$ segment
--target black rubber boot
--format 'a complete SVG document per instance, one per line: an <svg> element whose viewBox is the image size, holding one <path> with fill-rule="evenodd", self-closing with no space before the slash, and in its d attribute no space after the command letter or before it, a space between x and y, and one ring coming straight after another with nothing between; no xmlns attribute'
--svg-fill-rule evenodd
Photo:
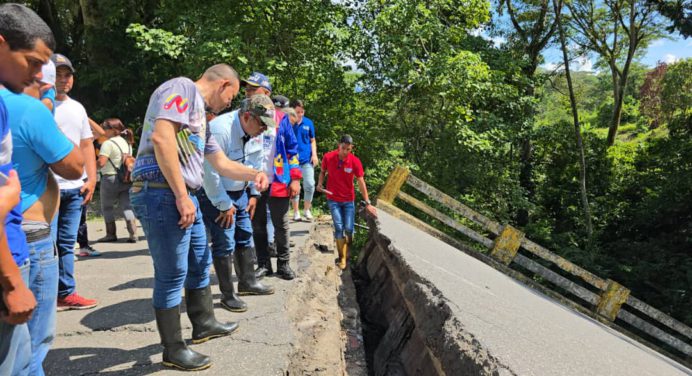
<svg viewBox="0 0 692 376"><path fill-rule="evenodd" d="M247 304L236 295L232 280L233 258L231 254L225 256L212 258L217 277L219 281L219 287L223 296L220 301L221 306L226 309L233 312L242 312L247 311Z"/></svg>
<svg viewBox="0 0 692 376"><path fill-rule="evenodd" d="M188 371L195 371L207 369L213 364L209 357L194 351L188 348L182 337L180 318L180 307L178 306L168 309L155 309L156 320L161 342L164 347L162 365Z"/></svg>
<svg viewBox="0 0 692 376"><path fill-rule="evenodd" d="M236 270L238 277L238 295L269 295L274 293L274 289L259 282L256 279L253 267L252 257L252 249L248 247L243 248L237 248L234 253Z"/></svg>
<svg viewBox="0 0 692 376"><path fill-rule="evenodd" d="M277 270L276 275L280 278L284 279L285 280L291 280L295 278L295 274L289 265L289 261L287 260L278 260L277 263Z"/></svg>
<svg viewBox="0 0 692 376"><path fill-rule="evenodd" d="M212 295L210 286L200 289L186 289L186 297L187 313L193 327L192 338L192 343L197 344L205 342L211 339L229 335L238 329L238 324L234 322L226 323L221 323L216 320L213 309Z"/></svg>
<svg viewBox="0 0 692 376"><path fill-rule="evenodd" d="M262 278L266 276L270 276L274 274L270 260L266 262L258 262L258 266L257 269L256 268L254 272L256 280L261 280Z"/></svg>

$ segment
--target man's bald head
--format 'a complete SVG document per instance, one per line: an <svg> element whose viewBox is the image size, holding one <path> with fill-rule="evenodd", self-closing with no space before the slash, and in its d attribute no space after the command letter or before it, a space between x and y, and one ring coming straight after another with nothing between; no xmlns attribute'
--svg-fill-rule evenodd
<svg viewBox="0 0 692 376"><path fill-rule="evenodd" d="M210 112L217 113L229 107L233 99L237 95L239 90L240 80L238 73L230 66L226 64L216 64L207 69L196 83L204 99L206 106Z"/></svg>
<svg viewBox="0 0 692 376"><path fill-rule="evenodd" d="M210 67L203 73L202 78L208 81L212 82L220 80L239 81L240 79L238 74L230 65L226 64L217 64Z"/></svg>

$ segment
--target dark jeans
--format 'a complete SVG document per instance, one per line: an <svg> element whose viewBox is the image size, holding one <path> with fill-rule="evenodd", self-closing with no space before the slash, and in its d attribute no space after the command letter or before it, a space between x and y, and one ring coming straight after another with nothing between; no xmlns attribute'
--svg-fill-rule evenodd
<svg viewBox="0 0 692 376"><path fill-rule="evenodd" d="M83 198L80 193L80 188L60 190L60 205L58 214L51 225L52 236L57 245L59 260L59 274L58 297L64 297L72 294L75 290L74 267L74 246L77 236L82 208Z"/></svg>
<svg viewBox="0 0 692 376"><path fill-rule="evenodd" d="M216 258L225 256L232 253L237 248L245 248L251 246L252 234L253 230L249 214L246 210L248 202L248 196L245 191L227 192L232 201L235 208L236 209L232 225L228 228L223 228L215 221L220 212L210 201L202 189L197 194L205 225L210 232L211 238L212 257Z"/></svg>
<svg viewBox="0 0 692 376"><path fill-rule="evenodd" d="M79 226L77 237L77 242L81 248L86 248L89 244L88 234L87 227L87 211L88 205L84 205L82 208Z"/></svg>
<svg viewBox="0 0 692 376"><path fill-rule="evenodd" d="M269 197L269 189L262 193L258 200L254 217L252 221L253 233L253 237L256 249L258 264L261 264L269 262L267 223L268 219L267 212L268 205L272 223L275 229L274 241L277 253L277 259L281 261L287 261L290 259L289 248L289 221L288 212L290 205L290 199L287 197Z"/></svg>

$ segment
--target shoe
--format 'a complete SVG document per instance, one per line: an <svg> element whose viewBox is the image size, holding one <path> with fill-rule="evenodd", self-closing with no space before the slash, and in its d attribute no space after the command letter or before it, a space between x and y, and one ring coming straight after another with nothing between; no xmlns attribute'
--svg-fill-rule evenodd
<svg viewBox="0 0 692 376"><path fill-rule="evenodd" d="M175 368L188 371L195 371L207 369L212 365L211 359L207 356L194 351L188 348L182 337L182 333L180 319L180 306L176 306L168 309L155 309L155 314L157 326L163 347L164 347L162 364L167 367Z"/></svg>
<svg viewBox="0 0 692 376"><path fill-rule="evenodd" d="M342 239L336 239L336 246L339 257L338 267L342 270L346 269L347 264L347 260L348 244L346 239L344 238L340 238Z"/></svg>
<svg viewBox="0 0 692 376"><path fill-rule="evenodd" d="M310 209L306 209L304 212L305 219L308 221L312 221L313 219L313 217L311 213Z"/></svg>
<svg viewBox="0 0 692 376"><path fill-rule="evenodd" d="M87 245L88 246L80 247L80 249L78 255L80 257L97 257L102 256L100 252L92 248L91 246Z"/></svg>
<svg viewBox="0 0 692 376"><path fill-rule="evenodd" d="M97 300L84 298L76 293L73 293L64 297L58 297L57 302L57 311L59 312L69 310L81 310L90 309L96 307L98 304Z"/></svg>
<svg viewBox="0 0 692 376"><path fill-rule="evenodd" d="M216 320L213 309L213 299L210 286L199 289L185 289L187 313L193 327L192 336L192 343L195 344L203 343L209 340L220 337L229 335L238 329L238 323L232 322L223 324Z"/></svg>
<svg viewBox="0 0 692 376"><path fill-rule="evenodd" d="M235 292L232 279L233 261L233 256L229 254L225 256L213 258L213 264L219 283L219 287L223 296L220 301L221 306L226 309L233 312L242 312L247 311L247 304L238 297Z"/></svg>
<svg viewBox="0 0 692 376"><path fill-rule="evenodd" d="M288 260L282 261L284 260L278 260L277 263L277 269L276 273L277 277L281 278L285 280L291 280L295 278L295 274L289 265L289 261Z"/></svg>
<svg viewBox="0 0 692 376"><path fill-rule="evenodd" d="M300 211L299 213L299 211L295 211L293 218L293 221L301 221Z"/></svg>
<svg viewBox="0 0 692 376"><path fill-rule="evenodd" d="M262 278L266 276L270 276L274 274L273 269L271 265L271 262L265 262L267 263L258 264L257 270L256 268L254 272L256 280L261 280Z"/></svg>
<svg viewBox="0 0 692 376"><path fill-rule="evenodd" d="M117 242L116 228L116 224L115 221L108 221L110 222L105 222L106 232L106 236L96 241L99 242Z"/></svg>
<svg viewBox="0 0 692 376"><path fill-rule="evenodd" d="M127 228L129 235L128 239L127 240L128 243L136 243L138 239L137 240L136 232L137 226L137 222L135 219L131 220L126 221Z"/></svg>
<svg viewBox="0 0 692 376"><path fill-rule="evenodd" d="M237 248L233 254L235 263L236 270L238 277L238 288L237 286L238 295L269 295L274 293L274 289L257 281L256 275L253 269L253 263L251 258L252 248L246 247L241 248Z"/></svg>

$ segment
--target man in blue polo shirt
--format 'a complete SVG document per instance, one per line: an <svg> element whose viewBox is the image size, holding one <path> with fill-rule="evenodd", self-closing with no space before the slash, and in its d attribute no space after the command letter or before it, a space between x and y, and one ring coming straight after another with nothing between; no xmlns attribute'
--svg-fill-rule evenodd
<svg viewBox="0 0 692 376"><path fill-rule="evenodd" d="M12 171L12 136L9 128L7 108L4 101L0 99L0 170L7 178L3 177L0 183L0 222L4 228L0 228L0 287L2 291L0 303L0 375L16 375L28 373L31 360L31 346L28 328L25 323L30 318L36 303L35 299L26 286L29 276L29 255L25 236L21 228L22 217L20 210L19 184L16 172ZM55 41L49 28L36 14L25 6L10 3L0 5L0 87L19 93L38 76L42 66L47 62L55 46Z"/></svg>
<svg viewBox="0 0 692 376"><path fill-rule="evenodd" d="M302 171L304 199L304 215L306 220L310 221L314 218L311 213L311 206L315 188L314 167L318 165L317 149L315 129L312 120L304 116L305 112L304 108L304 104L302 100L291 100L290 107L294 109L298 117L298 122L292 126L298 143L298 153L300 166ZM294 221L300 221L301 217L299 209L299 195L293 196Z"/></svg>

